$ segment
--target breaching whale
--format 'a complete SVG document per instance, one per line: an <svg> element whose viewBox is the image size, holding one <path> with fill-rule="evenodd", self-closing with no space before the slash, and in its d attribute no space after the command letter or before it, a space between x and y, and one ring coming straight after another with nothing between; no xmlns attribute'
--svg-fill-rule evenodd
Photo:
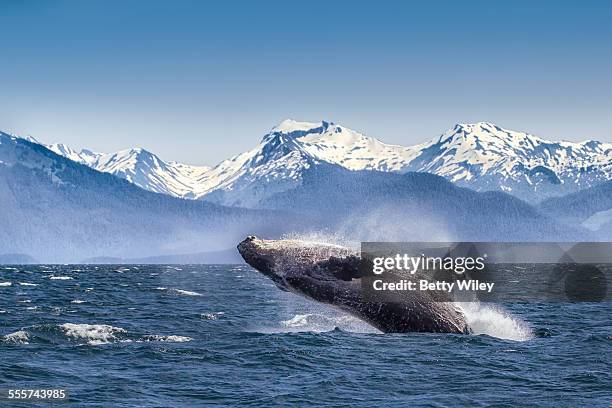
<svg viewBox="0 0 612 408"><path fill-rule="evenodd" d="M403 293L400 299L389 302L370 298L364 293L359 272L360 257L348 248L336 245L317 243L299 240L265 240L250 235L238 245L239 252L247 263L272 280L278 288L301 295L313 300L334 306L365 321L385 333L426 332L468 334L469 329L464 316L454 304L436 299L424 292Z"/></svg>

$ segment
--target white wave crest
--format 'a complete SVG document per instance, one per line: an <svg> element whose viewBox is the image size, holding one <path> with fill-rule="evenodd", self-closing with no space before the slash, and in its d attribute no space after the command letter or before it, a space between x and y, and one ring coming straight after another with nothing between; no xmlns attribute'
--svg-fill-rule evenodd
<svg viewBox="0 0 612 408"><path fill-rule="evenodd" d="M74 338L87 340L88 344L96 345L108 343L116 339L116 334L121 333L126 333L125 329L108 325L98 324L81 324L65 323L59 326L60 328L65 331L66 335Z"/></svg>
<svg viewBox="0 0 612 408"><path fill-rule="evenodd" d="M206 320L217 320L220 316L224 315L224 312L217 312L215 313L205 313L201 314L201 317Z"/></svg>
<svg viewBox="0 0 612 408"><path fill-rule="evenodd" d="M52 280L73 280L73 278L68 276L50 276L49 279Z"/></svg>
<svg viewBox="0 0 612 408"><path fill-rule="evenodd" d="M24 286L30 286L34 287L39 285L37 284L25 282L19 282L19 285Z"/></svg>
<svg viewBox="0 0 612 408"><path fill-rule="evenodd" d="M197 292L184 290L178 289L174 289L175 292L182 295L189 296L203 296L202 294Z"/></svg>
<svg viewBox="0 0 612 408"><path fill-rule="evenodd" d="M0 282L0 287L7 287L12 285L12 282Z"/></svg>
<svg viewBox="0 0 612 408"><path fill-rule="evenodd" d="M360 333L380 333L379 331L361 320L351 315L337 314L310 313L304 314L297 314L291 318L280 322L282 329L277 330L283 332L313 332L318 333L331 331L337 328L347 332Z"/></svg>
<svg viewBox="0 0 612 408"><path fill-rule="evenodd" d="M188 342L194 339L191 338L191 337L175 335L166 335L168 336L160 335L151 335L145 337L144 341L170 342Z"/></svg>
<svg viewBox="0 0 612 408"><path fill-rule="evenodd" d="M467 303L461 303L457 305L464 315L471 330L474 335L487 335L501 339L519 341L526 341L533 338L533 332L526 323L497 306L487 305L477 302L471 302Z"/></svg>
<svg viewBox="0 0 612 408"><path fill-rule="evenodd" d="M5 343L18 344L28 344L29 340L29 337L27 332L22 330L3 336L3 340Z"/></svg>

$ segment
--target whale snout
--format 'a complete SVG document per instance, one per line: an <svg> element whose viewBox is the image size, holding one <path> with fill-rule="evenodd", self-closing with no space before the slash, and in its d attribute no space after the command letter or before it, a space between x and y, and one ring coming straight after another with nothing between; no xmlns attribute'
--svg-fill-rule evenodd
<svg viewBox="0 0 612 408"><path fill-rule="evenodd" d="M240 254L247 263L248 264L275 282L278 287L285 290L284 279L278 275L275 269L275 262L274 253L268 248L266 248L265 242L266 241L255 236L248 236L243 241L238 244L237 248Z"/></svg>
<svg viewBox="0 0 612 408"><path fill-rule="evenodd" d="M238 244L237 248L242 257L248 264L261 271L272 271L274 264L273 258L263 250L263 241L254 236L249 236Z"/></svg>

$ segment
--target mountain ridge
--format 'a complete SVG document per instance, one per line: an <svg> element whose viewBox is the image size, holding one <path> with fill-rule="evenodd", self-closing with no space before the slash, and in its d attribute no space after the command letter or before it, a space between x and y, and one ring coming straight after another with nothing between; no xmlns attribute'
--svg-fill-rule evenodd
<svg viewBox="0 0 612 408"><path fill-rule="evenodd" d="M270 195L293 188L301 183L301 174L312 166L317 166L324 162L338 165L352 171L367 170L397 172L417 171L439 175L459 185L479 191L504 191L531 202L536 202L588 188L612 178L612 144L589 140L582 142L555 142L526 133L508 130L489 122L461 123L427 142L410 146L388 144L332 122L302 122L286 119L270 130L255 147L221 162L213 167L184 165L176 162L165 162L151 152L138 148L107 154L95 153L85 149L79 152L61 144L47 145L50 149L59 154L103 172L114 174L148 190L183 198L202 199L225 205L251 207L256 207Z"/></svg>
<svg viewBox="0 0 612 408"><path fill-rule="evenodd" d="M39 144L0 133L0 253L13 253L32 254L42 262L76 262L85 258L100 256L124 258L155 256L166 253L199 253L204 248L212 251L231 247L245 235L257 231L261 234L278 234L286 228L299 230L300 226L277 211L225 207L210 202L186 200L144 190L125 180L110 174L101 172L61 156Z"/></svg>

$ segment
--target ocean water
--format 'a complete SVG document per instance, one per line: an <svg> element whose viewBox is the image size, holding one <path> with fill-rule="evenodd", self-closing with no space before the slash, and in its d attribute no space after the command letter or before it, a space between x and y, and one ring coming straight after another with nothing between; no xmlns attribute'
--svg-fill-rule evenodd
<svg viewBox="0 0 612 408"><path fill-rule="evenodd" d="M58 406L204 406L208 405L252 407L287 406L501 406L612 406L612 305L608 303L522 303L497 306L473 305L465 310L475 335L425 334L382 334L355 318L282 291L250 267L239 265L202 265L42 266L0 266L0 389L60 388L68 390L70 399ZM0 406L11 406L8 400L0 400Z"/></svg>

